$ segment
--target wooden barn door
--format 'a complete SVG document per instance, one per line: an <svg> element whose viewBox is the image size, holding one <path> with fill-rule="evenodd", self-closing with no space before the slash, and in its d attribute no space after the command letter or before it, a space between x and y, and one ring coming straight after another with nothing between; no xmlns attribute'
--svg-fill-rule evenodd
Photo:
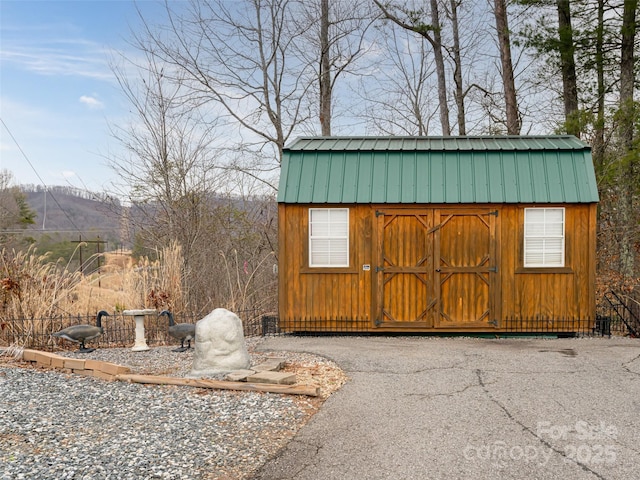
<svg viewBox="0 0 640 480"><path fill-rule="evenodd" d="M433 328L437 313L437 299L435 294L433 252L434 241L433 210L384 209L376 212L377 226L377 241L378 263L376 267L376 296L377 301L375 323L380 327L428 329Z"/></svg>
<svg viewBox="0 0 640 480"><path fill-rule="evenodd" d="M378 261L375 267L375 325L383 328L438 329L459 330L494 327L493 318L496 270L496 211L473 209L387 209L376 212Z"/></svg>
<svg viewBox="0 0 640 480"><path fill-rule="evenodd" d="M496 265L496 252L495 227L497 212L489 210L436 210L434 214L438 228L435 246L435 282L436 296L439 300L436 328L446 328L493 327L493 300Z"/></svg>

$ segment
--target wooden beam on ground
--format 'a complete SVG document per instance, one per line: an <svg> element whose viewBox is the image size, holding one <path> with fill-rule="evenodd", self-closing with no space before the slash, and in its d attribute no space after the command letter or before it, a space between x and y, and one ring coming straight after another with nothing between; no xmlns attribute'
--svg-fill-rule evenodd
<svg viewBox="0 0 640 480"><path fill-rule="evenodd" d="M131 374L120 374L115 376L115 380L146 384L168 385L189 386L203 388L230 390L250 391L315 396L319 396L320 392L319 387L304 385L284 385L242 382L221 381L205 379L197 379L174 377Z"/></svg>

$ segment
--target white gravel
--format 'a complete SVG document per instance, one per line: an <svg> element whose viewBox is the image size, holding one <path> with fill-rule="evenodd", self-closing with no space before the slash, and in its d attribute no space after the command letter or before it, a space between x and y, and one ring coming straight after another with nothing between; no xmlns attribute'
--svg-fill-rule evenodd
<svg viewBox="0 0 640 480"><path fill-rule="evenodd" d="M0 479L235 479L250 478L252 472L287 443L315 410L318 401L304 397L262 393L209 390L170 386L153 386L121 382L108 382L89 377L32 368L20 368L15 364L0 361ZM134 372L181 376L190 369L192 352L172 353L172 347L155 347L147 352L133 352L129 349L100 349L82 356L130 366ZM262 360L261 355L253 353L254 364ZM70 352L64 355L77 356L81 354Z"/></svg>

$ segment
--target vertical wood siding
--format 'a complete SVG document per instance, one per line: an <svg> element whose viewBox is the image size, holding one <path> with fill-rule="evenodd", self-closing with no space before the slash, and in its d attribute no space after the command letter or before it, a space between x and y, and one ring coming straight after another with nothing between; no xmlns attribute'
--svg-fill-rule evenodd
<svg viewBox="0 0 640 480"><path fill-rule="evenodd" d="M369 330L371 321L370 313L372 306L372 278L371 271L364 271L362 267L365 263L371 264L372 236L370 208L351 207L349 212L350 250L350 268L308 268L308 206L279 204L279 309L281 328L287 329L287 322L295 320L296 328L304 330L306 324L310 330L325 329L352 329L359 325L363 325L363 330ZM345 323L338 326L338 321Z"/></svg>
<svg viewBox="0 0 640 480"><path fill-rule="evenodd" d="M308 205L280 203L279 208L279 294L280 324L283 330L370 331L497 331L508 329L508 321L518 321L521 329L537 330L542 322L564 324L568 330L578 329L577 319L589 323L595 319L595 238L596 204L556 205L566 207L566 263L563 269L524 269L523 264L523 236L524 208L536 205L413 205L406 208L396 205L350 205L350 268L308 268Z"/></svg>
<svg viewBox="0 0 640 480"><path fill-rule="evenodd" d="M566 205L565 230L565 267L561 269L524 269L523 264L523 230L524 214L522 206L502 206L502 252L503 256L502 291L502 318L530 319L534 318L595 320L595 226L596 204L582 204L580 205Z"/></svg>

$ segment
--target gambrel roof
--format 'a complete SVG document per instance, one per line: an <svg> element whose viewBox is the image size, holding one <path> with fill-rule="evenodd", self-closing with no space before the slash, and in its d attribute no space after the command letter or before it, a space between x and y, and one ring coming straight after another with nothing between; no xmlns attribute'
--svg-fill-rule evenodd
<svg viewBox="0 0 640 480"><path fill-rule="evenodd" d="M591 203L599 201L590 147L572 135L553 136L431 137L312 137L298 138L284 149L278 197L278 202L310 204L322 203L351 204L358 203L435 204L460 203Z"/></svg>

